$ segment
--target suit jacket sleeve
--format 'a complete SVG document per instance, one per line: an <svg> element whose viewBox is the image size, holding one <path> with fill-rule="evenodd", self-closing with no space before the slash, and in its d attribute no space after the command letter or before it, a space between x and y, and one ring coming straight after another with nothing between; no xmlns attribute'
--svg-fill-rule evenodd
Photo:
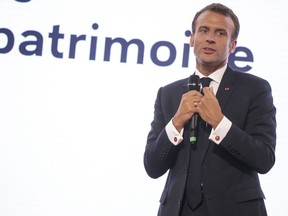
<svg viewBox="0 0 288 216"><path fill-rule="evenodd" d="M263 174L268 172L273 166L275 162L276 130L276 121L275 117L276 113L276 109L273 104L273 100L270 86L268 82L262 79L252 76L248 79L244 79L246 83L241 82L242 75L246 74L239 74L237 78L238 82L241 87L236 85L235 88L239 89L234 91L229 102L223 111L225 116L229 118L232 122L232 126L226 137L224 139L221 144L231 155L239 160L244 164L259 173Z"/></svg>
<svg viewBox="0 0 288 216"><path fill-rule="evenodd" d="M144 155L144 164L146 171L149 176L153 178L157 178L161 176L174 165L179 149L179 145L177 146L173 145L169 140L165 128L168 123L174 115L178 107L179 101L175 95L175 89L170 91L171 88L161 87L158 92L154 107L154 118L151 124L151 129L148 135L146 147ZM165 109L162 109L162 106L165 106ZM169 106L165 105L169 102Z"/></svg>

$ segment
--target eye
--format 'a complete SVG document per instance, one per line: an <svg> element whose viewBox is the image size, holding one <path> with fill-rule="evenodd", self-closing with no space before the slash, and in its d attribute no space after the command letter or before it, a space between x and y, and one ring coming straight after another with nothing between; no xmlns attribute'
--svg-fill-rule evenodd
<svg viewBox="0 0 288 216"><path fill-rule="evenodd" d="M207 33L208 31L208 29L206 28L199 28L198 32L203 33Z"/></svg>
<svg viewBox="0 0 288 216"><path fill-rule="evenodd" d="M216 34L217 36L221 37L226 35L226 32L224 31L217 31Z"/></svg>

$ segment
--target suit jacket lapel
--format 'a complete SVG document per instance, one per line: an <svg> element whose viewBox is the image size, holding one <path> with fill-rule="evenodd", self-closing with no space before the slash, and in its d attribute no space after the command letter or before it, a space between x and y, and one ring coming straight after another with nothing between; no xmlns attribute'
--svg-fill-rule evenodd
<svg viewBox="0 0 288 216"><path fill-rule="evenodd" d="M223 111L234 89L234 86L235 78L233 70L228 66L224 74L218 89L216 96L218 100L221 107L222 112Z"/></svg>

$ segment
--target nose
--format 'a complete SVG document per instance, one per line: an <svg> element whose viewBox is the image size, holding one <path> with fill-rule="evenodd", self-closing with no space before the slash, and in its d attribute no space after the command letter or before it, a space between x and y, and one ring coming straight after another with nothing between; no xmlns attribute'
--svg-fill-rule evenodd
<svg viewBox="0 0 288 216"><path fill-rule="evenodd" d="M215 43L215 35L211 32L210 31L208 35L207 33L207 36L206 41L209 43Z"/></svg>

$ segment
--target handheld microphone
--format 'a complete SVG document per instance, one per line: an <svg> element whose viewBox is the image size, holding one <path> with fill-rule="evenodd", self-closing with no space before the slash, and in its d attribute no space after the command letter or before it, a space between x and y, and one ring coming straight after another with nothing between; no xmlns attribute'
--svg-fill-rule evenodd
<svg viewBox="0 0 288 216"><path fill-rule="evenodd" d="M199 114L198 113L194 113L190 121L190 143L193 144L197 141L197 127ZM192 74L189 78L187 86L189 91L195 90L199 92L200 90L200 79L198 75Z"/></svg>

